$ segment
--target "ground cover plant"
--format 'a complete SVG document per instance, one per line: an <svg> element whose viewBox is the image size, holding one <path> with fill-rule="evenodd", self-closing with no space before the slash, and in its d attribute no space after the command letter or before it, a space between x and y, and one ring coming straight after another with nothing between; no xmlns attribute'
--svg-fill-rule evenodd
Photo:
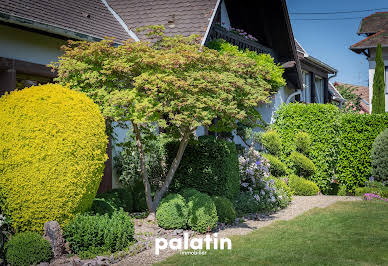
<svg viewBox="0 0 388 266"><path fill-rule="evenodd" d="M231 51L220 52L200 45L200 41L196 36L184 37L163 37L161 27L149 27L152 36L157 38L153 45L147 42L126 42L117 48L110 39L99 42L70 41L64 48L64 54L59 58L59 62L52 65L58 72L57 82L68 84L73 89L83 91L95 101L108 121L129 122L133 128L140 161L140 170L144 184L148 209L153 217L160 201L167 191L181 160L190 137L199 126L208 126L215 131L230 131L238 126L236 121L256 121L261 117L255 108L258 104L269 102L270 98L285 82L282 77L283 69L268 56L262 60L262 56L255 58ZM150 182L147 171L142 131L156 123L163 130L180 141L179 147L162 183L152 194ZM217 118L217 123L212 122Z"/></svg>
<svg viewBox="0 0 388 266"><path fill-rule="evenodd" d="M314 209L289 221L278 221L271 225L255 231L245 236L235 236L231 238L233 245L231 250L209 250L205 256L194 256L174 255L158 265L262 265L356 265L388 265L388 249L386 224L388 220L388 203L382 202L356 201L358 202L339 202L323 209Z"/></svg>

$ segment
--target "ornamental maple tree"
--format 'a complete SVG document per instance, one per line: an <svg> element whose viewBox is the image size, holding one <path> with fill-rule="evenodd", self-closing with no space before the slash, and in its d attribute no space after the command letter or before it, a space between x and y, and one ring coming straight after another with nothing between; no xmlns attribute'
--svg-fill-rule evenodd
<svg viewBox="0 0 388 266"><path fill-rule="evenodd" d="M145 189L147 205L151 215L154 214L159 203L169 186L179 165L190 136L201 125L210 127L214 131L230 131L236 128L237 121L254 122L260 115L255 108L259 103L269 103L271 95L276 92L268 69L261 66L253 59L226 52L222 53L200 45L197 36L184 37L180 36L170 37L162 36L154 43L126 41L122 46L115 46L113 40L108 39L99 42L71 41L63 48L64 53L57 62L50 65L59 72L56 81L68 85L73 89L84 92L95 101L108 121L128 122L132 124L140 159L140 167ZM180 144L176 155L161 186L152 197L150 184L145 165L144 140L141 132L152 124L156 124L167 131L179 134ZM277 83L279 87L285 84L283 80ZM217 124L211 123L217 117ZM281 68L274 63L272 67Z"/></svg>

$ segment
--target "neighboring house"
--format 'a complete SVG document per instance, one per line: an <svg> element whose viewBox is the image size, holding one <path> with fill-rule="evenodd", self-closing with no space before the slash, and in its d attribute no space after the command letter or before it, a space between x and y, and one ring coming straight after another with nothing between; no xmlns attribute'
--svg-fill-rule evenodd
<svg viewBox="0 0 388 266"><path fill-rule="evenodd" d="M336 104L339 108L342 108L345 101L345 100L338 90L335 85L333 85L330 81L328 85L329 93L331 96L331 100L328 101Z"/></svg>
<svg viewBox="0 0 388 266"><path fill-rule="evenodd" d="M165 34L169 36L180 34L187 36L193 34L199 35L203 46L213 39L221 38L243 49L248 49L261 53L271 54L277 62L285 68L284 76L287 83L273 98L272 103L257 107L266 122L271 122L275 111L283 103L298 101L310 103L314 102L325 103L331 101L328 83L329 74L335 74L336 70L309 55L299 46L297 51L285 0L259 1L208 0L168 0L162 1L146 0L142 1L128 0L85 0L79 1L39 0L0 0L0 95L5 92L33 84L49 82L55 75L45 65L53 61L61 54L60 47L67 39L97 41L107 37L114 37L117 45L130 38L136 41L148 39L143 33L135 31L137 27L151 25L164 25L166 29ZM112 166L110 144L107 152L111 158L106 162L105 173L100 191L109 189L118 185ZM118 130L119 139L123 139L125 135L124 131ZM196 134L206 134L206 129L201 128ZM249 36L239 33L238 28L251 35Z"/></svg>
<svg viewBox="0 0 388 266"><path fill-rule="evenodd" d="M338 88L338 86L342 86L354 88L353 93L360 97L360 103L361 113L370 113L369 93L369 87L365 86L356 85L338 82L335 82L334 85L335 88Z"/></svg>
<svg viewBox="0 0 388 266"><path fill-rule="evenodd" d="M385 82L386 86L385 93L385 111L388 112L388 12L377 12L362 19L357 34L360 35L364 35L366 38L350 47L351 50L359 54L363 54L366 56L369 63L369 97L368 101L370 104L369 112L371 112L373 107L371 104L372 100L373 92L373 82L375 70L375 57L377 44L380 43L383 49L383 57L385 68Z"/></svg>

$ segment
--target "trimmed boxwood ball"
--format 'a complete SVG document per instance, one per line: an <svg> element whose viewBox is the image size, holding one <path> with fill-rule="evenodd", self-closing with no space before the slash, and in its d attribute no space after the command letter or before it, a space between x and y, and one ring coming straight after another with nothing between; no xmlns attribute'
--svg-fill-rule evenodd
<svg viewBox="0 0 388 266"><path fill-rule="evenodd" d="M309 153L311 146L311 139L308 133L300 131L296 134L295 139L296 150L301 153L307 156Z"/></svg>
<svg viewBox="0 0 388 266"><path fill-rule="evenodd" d="M230 224L234 222L236 217L236 214L233 203L228 199L224 197L219 196L215 196L214 195L213 200L216 206L218 221L223 223Z"/></svg>
<svg viewBox="0 0 388 266"><path fill-rule="evenodd" d="M189 199L189 198L200 193L202 193L197 190L192 188L188 188L183 190L180 192L180 196L181 194L185 199L187 202Z"/></svg>
<svg viewBox="0 0 388 266"><path fill-rule="evenodd" d="M386 128L382 133L377 136L373 144L371 153L372 171L372 175L376 181L381 181L379 182L388 181L388 128Z"/></svg>
<svg viewBox="0 0 388 266"><path fill-rule="evenodd" d="M187 227L188 213L188 209L185 198L178 194L170 194L164 198L159 205L157 209L156 214L157 222L159 226L165 229L182 229Z"/></svg>
<svg viewBox="0 0 388 266"><path fill-rule="evenodd" d="M1 174L0 183L0 192L2 199L2 210L12 218L12 224L16 231L43 231L43 224L48 221L57 221L62 225L69 221L76 213L84 212L90 208L102 178L106 156L107 137L105 131L105 122L97 105L83 93L73 91L60 85L48 84L26 88L0 97L0 170Z"/></svg>
<svg viewBox="0 0 388 266"><path fill-rule="evenodd" d="M282 150L282 144L280 136L275 130L267 130L262 136L262 140L261 138L262 143L267 151L271 154L274 155L280 155L280 154Z"/></svg>
<svg viewBox="0 0 388 266"><path fill-rule="evenodd" d="M198 232L203 233L213 229L216 226L218 219L216 206L211 197L204 193L198 193L193 195L189 198L187 203L188 205L188 224L191 229Z"/></svg>
<svg viewBox="0 0 388 266"><path fill-rule="evenodd" d="M315 183L311 181L295 175L290 175L288 179L288 185L295 195L300 196L310 196L317 195L319 191L318 187Z"/></svg>
<svg viewBox="0 0 388 266"><path fill-rule="evenodd" d="M263 154L263 157L269 161L270 167L269 169L272 176L279 177L286 175L287 173L287 165L284 163L278 158L277 157L270 154Z"/></svg>
<svg viewBox="0 0 388 266"><path fill-rule="evenodd" d="M5 248L5 256L7 263L11 265L24 266L35 265L41 262L48 262L52 259L53 255L50 243L39 234L35 232L22 232L16 234L6 243Z"/></svg>
<svg viewBox="0 0 388 266"><path fill-rule="evenodd" d="M293 168L295 169L297 174L304 177L309 177L315 174L316 170L316 168L313 162L307 157L301 153L297 152L292 152L289 158Z"/></svg>

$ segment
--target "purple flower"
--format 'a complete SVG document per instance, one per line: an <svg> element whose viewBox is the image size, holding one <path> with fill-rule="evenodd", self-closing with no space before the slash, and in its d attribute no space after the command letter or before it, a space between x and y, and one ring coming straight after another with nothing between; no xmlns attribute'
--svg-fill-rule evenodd
<svg viewBox="0 0 388 266"><path fill-rule="evenodd" d="M369 179L369 182L374 182L374 177L372 175Z"/></svg>

